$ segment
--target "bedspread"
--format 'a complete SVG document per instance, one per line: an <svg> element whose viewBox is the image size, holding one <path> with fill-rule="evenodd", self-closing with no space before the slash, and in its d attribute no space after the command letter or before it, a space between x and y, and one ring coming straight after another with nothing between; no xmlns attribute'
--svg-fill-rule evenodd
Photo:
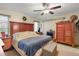
<svg viewBox="0 0 79 59"><path fill-rule="evenodd" d="M22 49L28 56L32 56L36 53L38 49L42 47L43 45L51 40L51 37L50 36L40 35L41 36L32 37L20 40L18 43L18 48Z"/></svg>

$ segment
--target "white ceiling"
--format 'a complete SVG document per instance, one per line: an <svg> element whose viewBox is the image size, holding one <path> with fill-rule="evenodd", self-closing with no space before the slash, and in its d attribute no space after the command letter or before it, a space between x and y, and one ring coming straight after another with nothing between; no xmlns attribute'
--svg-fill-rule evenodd
<svg viewBox="0 0 79 59"><path fill-rule="evenodd" d="M31 16L38 19L43 20L53 19L57 17L62 16L66 14L79 11L79 4L77 3L62 3L64 4L60 3L51 3L50 6L61 5L62 7L58 9L52 11L56 14L50 15L52 14L47 14L42 16L41 17L40 12L33 12L33 10L43 9L42 4L43 3L2 3L4 4L0 4L0 7L2 7L9 10L14 11L20 12L25 14L29 16Z"/></svg>

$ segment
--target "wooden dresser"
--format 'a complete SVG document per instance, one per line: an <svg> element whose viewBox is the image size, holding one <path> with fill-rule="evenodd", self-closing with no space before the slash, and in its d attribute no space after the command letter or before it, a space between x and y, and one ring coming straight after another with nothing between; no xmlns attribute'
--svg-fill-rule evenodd
<svg viewBox="0 0 79 59"><path fill-rule="evenodd" d="M3 39L4 44L3 49L4 51L10 49L12 44L12 41L11 37L6 37L8 38Z"/></svg>
<svg viewBox="0 0 79 59"><path fill-rule="evenodd" d="M75 28L74 23L67 21L62 21L64 22L60 22L56 24L56 42L58 42L68 44L74 46L74 42L75 32Z"/></svg>

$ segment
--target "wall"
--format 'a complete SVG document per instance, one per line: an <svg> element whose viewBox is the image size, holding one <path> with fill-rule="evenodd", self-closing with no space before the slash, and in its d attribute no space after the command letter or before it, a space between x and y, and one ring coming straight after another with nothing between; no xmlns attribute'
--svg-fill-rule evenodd
<svg viewBox="0 0 79 59"><path fill-rule="evenodd" d="M44 22L39 23L41 24L41 30L45 35L46 33L49 29L51 29L56 32L56 23L60 21L65 21L70 19L68 18L72 15L77 15L78 17L77 22L79 19L79 12L73 12L75 13L70 13L62 16L62 17L66 17L66 19L65 20L61 19L57 20L53 20ZM73 41L77 42L75 43L79 45L79 32L78 30L75 34L75 40ZM56 39L56 35L55 33L55 37ZM76 21L75 20L75 22L76 22Z"/></svg>
<svg viewBox="0 0 79 59"><path fill-rule="evenodd" d="M61 19L57 20L53 19L50 21L41 22L40 25L41 23L41 30L45 35L46 33L46 31L50 29L51 29L55 31L56 29L56 23L60 21L65 21L70 19L68 18L72 15L78 15L78 18L79 18L79 12L74 12L76 13L71 13L61 16L67 18L63 20L64 19ZM79 19L78 19L77 22L79 20Z"/></svg>
<svg viewBox="0 0 79 59"><path fill-rule="evenodd" d="M47 31L51 29L54 31L56 30L56 23L62 20L53 20L51 21L41 22L41 30L45 35Z"/></svg>
<svg viewBox="0 0 79 59"><path fill-rule="evenodd" d="M33 20L37 20L35 18L28 16L22 13L12 11L4 9L0 9L0 14L9 15L11 16L9 20L11 21L20 22L29 23L33 23ZM27 18L27 21L23 21L22 18L24 16L28 17Z"/></svg>
<svg viewBox="0 0 79 59"><path fill-rule="evenodd" d="M51 29L56 33L56 23L61 21L63 20L53 20L51 21L41 22L41 33L42 31L45 36L46 34L46 32ZM56 35L55 33L55 37L56 39Z"/></svg>
<svg viewBox="0 0 79 59"><path fill-rule="evenodd" d="M77 45L79 45L79 31L77 30L76 29L77 32L75 34L75 39L74 40ZM65 15L68 19L71 15L77 15L78 17L78 19L74 22L77 22L79 20L79 12L76 12L72 13Z"/></svg>
<svg viewBox="0 0 79 59"><path fill-rule="evenodd" d="M9 18L9 21L19 22L28 23L32 23L33 25L34 21L35 20L37 20L35 18L28 16L22 13L17 12L4 9L5 8L0 8L0 14L8 15L12 16ZM27 20L25 21L22 20L22 17L25 16L27 17ZM9 34L10 36L10 32L9 30ZM10 28L9 29L10 31ZM0 34L0 36L1 36L1 35Z"/></svg>
<svg viewBox="0 0 79 59"><path fill-rule="evenodd" d="M77 22L79 19L79 12L73 12L75 13L70 13L62 16L66 17L66 20L69 20L69 17L72 15L77 15L78 17ZM76 22L76 21L75 20L75 22Z"/></svg>

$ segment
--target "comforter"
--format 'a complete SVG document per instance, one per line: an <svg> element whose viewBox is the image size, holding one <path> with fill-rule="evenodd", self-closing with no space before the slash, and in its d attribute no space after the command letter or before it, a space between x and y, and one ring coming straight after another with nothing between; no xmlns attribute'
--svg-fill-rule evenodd
<svg viewBox="0 0 79 59"><path fill-rule="evenodd" d="M39 48L40 48L45 44L51 40L51 37L50 36L40 35L41 36L32 37L25 39L20 40L18 44L18 48L22 49L28 56L32 56L36 53Z"/></svg>

